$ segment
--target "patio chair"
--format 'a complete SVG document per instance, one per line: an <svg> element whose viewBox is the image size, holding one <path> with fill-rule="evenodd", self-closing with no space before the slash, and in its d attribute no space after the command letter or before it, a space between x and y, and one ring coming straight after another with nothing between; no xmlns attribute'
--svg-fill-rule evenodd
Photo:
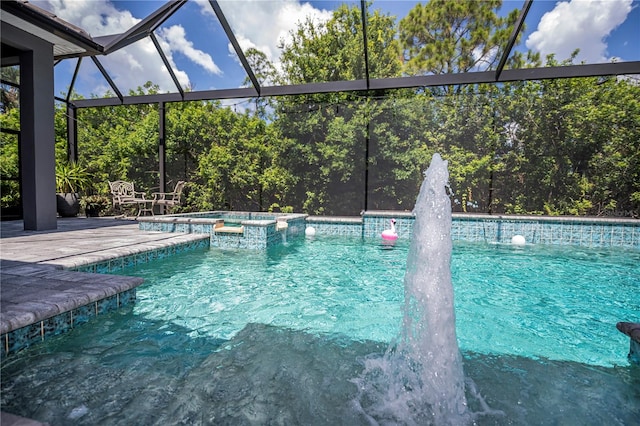
<svg viewBox="0 0 640 426"><path fill-rule="evenodd" d="M173 192L167 193L157 192L153 193L153 205L161 206L164 208L170 208L181 204L181 195L183 190L186 183L185 181L178 181L175 186Z"/></svg>
<svg viewBox="0 0 640 426"><path fill-rule="evenodd" d="M145 193L136 191L135 190L133 182L129 182L120 180L115 181L108 181L113 200L113 208L122 212L123 207L135 204L138 208L137 217L143 212L150 212L153 216L152 205L153 200L147 199Z"/></svg>

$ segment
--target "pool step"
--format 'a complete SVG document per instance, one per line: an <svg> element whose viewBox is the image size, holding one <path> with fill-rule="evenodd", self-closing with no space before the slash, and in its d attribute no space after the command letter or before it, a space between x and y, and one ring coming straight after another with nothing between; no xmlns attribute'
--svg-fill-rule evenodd
<svg viewBox="0 0 640 426"><path fill-rule="evenodd" d="M72 329L92 318L134 304L136 297L136 288L143 283L143 278L80 272L58 269L53 265L35 264L2 259L2 295L0 321L0 358L3 363L6 357L27 347Z"/></svg>
<svg viewBox="0 0 640 426"><path fill-rule="evenodd" d="M217 221L215 225L214 226L214 232L218 233L222 233L243 234L244 232L244 226L226 226L224 225L224 221Z"/></svg>

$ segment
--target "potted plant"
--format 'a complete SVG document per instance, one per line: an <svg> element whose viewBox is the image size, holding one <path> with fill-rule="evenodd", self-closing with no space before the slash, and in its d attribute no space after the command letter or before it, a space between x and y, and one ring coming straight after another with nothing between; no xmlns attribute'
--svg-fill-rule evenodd
<svg viewBox="0 0 640 426"><path fill-rule="evenodd" d="M111 203L109 198L103 195L90 195L84 196L80 199L80 206L84 209L86 217L99 217L100 213L106 209Z"/></svg>
<svg viewBox="0 0 640 426"><path fill-rule="evenodd" d="M62 217L74 217L79 213L80 209L79 197L78 192L86 187L90 181L86 169L82 167L75 162L56 163L56 186L57 194L56 198L58 214Z"/></svg>

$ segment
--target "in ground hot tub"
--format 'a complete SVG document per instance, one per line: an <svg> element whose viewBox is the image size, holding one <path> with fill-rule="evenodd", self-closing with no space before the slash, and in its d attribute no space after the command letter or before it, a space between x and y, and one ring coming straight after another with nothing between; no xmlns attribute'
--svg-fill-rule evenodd
<svg viewBox="0 0 640 426"><path fill-rule="evenodd" d="M218 211L193 213L161 216L143 217L138 218L140 229L148 231L197 233L207 233L211 235L211 247L228 248L261 249L280 244L289 239L304 235L307 214L282 213Z"/></svg>

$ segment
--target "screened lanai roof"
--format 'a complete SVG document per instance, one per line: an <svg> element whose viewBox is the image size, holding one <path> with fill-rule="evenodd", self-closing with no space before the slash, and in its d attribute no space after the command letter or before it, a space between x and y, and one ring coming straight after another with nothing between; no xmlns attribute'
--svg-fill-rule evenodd
<svg viewBox="0 0 640 426"><path fill-rule="evenodd" d="M89 2L20 1L2 1L2 21L14 24L54 43L56 96L79 107L177 101L251 98L256 97L350 91L359 91L573 77L640 74L640 50L637 31L640 26L640 1L628 0L550 2L542 0L505 0L499 10L499 16L518 15L515 27L504 44L493 50L473 68L460 72L429 73L404 71L402 75L381 75L367 51L371 41L381 36L370 21L378 15L394 17L396 24L420 3L413 1L322 1L208 0L134 1L96 0ZM357 30L361 41L350 53L360 58L361 72L351 80L316 81L310 78L301 84L275 84L265 79L248 58L250 48L258 49L277 68L280 63L281 46L291 43L291 34L302 21L326 22L341 4L359 11ZM554 54L559 61L567 59L576 48L581 50L572 65L511 68L508 60L518 52L534 51L544 56ZM134 93L148 81L158 85L159 94ZM9 64L3 45L3 65ZM70 97L71 92L83 98Z"/></svg>

